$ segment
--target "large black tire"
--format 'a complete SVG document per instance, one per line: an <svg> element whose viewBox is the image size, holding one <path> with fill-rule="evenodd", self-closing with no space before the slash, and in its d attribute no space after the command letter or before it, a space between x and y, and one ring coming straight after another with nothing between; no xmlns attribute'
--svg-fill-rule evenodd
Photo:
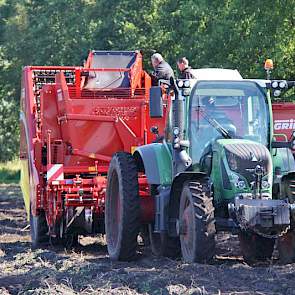
<svg viewBox="0 0 295 295"><path fill-rule="evenodd" d="M280 262L284 264L293 263L295 260L295 234L294 230L290 230L289 232L281 237L278 238L278 241L277 246L279 254Z"/></svg>
<svg viewBox="0 0 295 295"><path fill-rule="evenodd" d="M108 172L106 199L105 210L105 216L106 236L108 252L111 259L114 260L130 261L135 259L137 255L137 250L138 246L137 239L140 229L140 205L138 179L137 166L135 161L131 154L120 152L114 155L111 161Z"/></svg>
<svg viewBox="0 0 295 295"><path fill-rule="evenodd" d="M32 249L42 248L44 246L49 243L48 228L45 213L46 212L42 211L37 216L33 216L31 210L30 211L30 225L31 241L31 245Z"/></svg>
<svg viewBox="0 0 295 295"><path fill-rule="evenodd" d="M163 256L171 258L175 258L179 257L181 253L179 237L169 237L167 233L155 233L153 224L149 224L149 236L151 249L153 254L158 257Z"/></svg>
<svg viewBox="0 0 295 295"><path fill-rule="evenodd" d="M203 263L210 262L215 254L215 235L216 231L215 226L214 211L213 200L207 177L198 182L191 182L184 185L181 196L179 214L179 226L181 249L183 259L187 262L198 262Z"/></svg>
<svg viewBox="0 0 295 295"><path fill-rule="evenodd" d="M239 238L241 251L243 255L244 261L249 264L252 264L256 262L262 262L271 259L274 247L275 241L275 239L271 239L263 237L255 233L242 231L239 234Z"/></svg>

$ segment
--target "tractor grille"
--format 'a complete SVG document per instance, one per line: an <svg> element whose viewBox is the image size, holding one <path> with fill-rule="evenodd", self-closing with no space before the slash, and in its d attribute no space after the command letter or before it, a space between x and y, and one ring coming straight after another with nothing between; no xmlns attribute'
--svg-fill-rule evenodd
<svg viewBox="0 0 295 295"><path fill-rule="evenodd" d="M270 173L272 168L271 167L271 158L268 150L265 146L258 144L246 143L241 144L228 144L224 146L226 153L227 159L230 169L237 173L242 175L246 178L249 183L255 181L255 169L259 164L263 169L263 176Z"/></svg>

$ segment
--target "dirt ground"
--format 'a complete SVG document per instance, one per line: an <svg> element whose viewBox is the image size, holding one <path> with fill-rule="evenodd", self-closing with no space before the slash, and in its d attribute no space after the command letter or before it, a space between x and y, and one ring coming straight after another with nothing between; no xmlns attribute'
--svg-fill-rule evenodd
<svg viewBox="0 0 295 295"><path fill-rule="evenodd" d="M32 251L30 247L30 234L19 187L14 185L0 185L0 294L112 294L188 294L192 295L211 294L258 294L262 295L281 294L295 295L295 264L280 265L275 258L267 264L251 267L244 263L239 251L237 239L227 234L219 234L217 250L218 254L213 264L209 265L195 264L188 264L165 258L156 258L150 253L149 249L145 249L139 260L131 263L113 262L109 260L103 237L92 238L88 237L80 238L80 247L70 251L51 248Z"/></svg>

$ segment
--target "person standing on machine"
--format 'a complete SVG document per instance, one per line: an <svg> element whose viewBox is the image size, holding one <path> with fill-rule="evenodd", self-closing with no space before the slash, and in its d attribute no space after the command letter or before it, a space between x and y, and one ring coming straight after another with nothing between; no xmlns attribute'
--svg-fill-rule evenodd
<svg viewBox="0 0 295 295"><path fill-rule="evenodd" d="M187 58L185 57L181 57L183 58L178 59L177 64L179 71L180 72L179 79L192 79L197 78L193 75L190 65L189 67L189 62Z"/></svg>
<svg viewBox="0 0 295 295"><path fill-rule="evenodd" d="M152 83L153 85L157 85L159 80L161 79L170 81L170 78L175 76L172 68L171 67L164 59L160 53L154 53L151 57L151 62L154 69L154 71L151 76L152 76Z"/></svg>

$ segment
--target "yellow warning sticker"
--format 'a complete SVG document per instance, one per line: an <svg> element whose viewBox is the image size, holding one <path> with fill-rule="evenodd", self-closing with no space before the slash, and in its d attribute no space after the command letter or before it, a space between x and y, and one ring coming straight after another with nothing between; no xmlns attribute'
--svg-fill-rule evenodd
<svg viewBox="0 0 295 295"><path fill-rule="evenodd" d="M133 154L134 153L136 148L138 147L136 146L131 146L131 154Z"/></svg>
<svg viewBox="0 0 295 295"><path fill-rule="evenodd" d="M96 171L96 167L94 166L89 166L88 169L89 172L95 172Z"/></svg>

